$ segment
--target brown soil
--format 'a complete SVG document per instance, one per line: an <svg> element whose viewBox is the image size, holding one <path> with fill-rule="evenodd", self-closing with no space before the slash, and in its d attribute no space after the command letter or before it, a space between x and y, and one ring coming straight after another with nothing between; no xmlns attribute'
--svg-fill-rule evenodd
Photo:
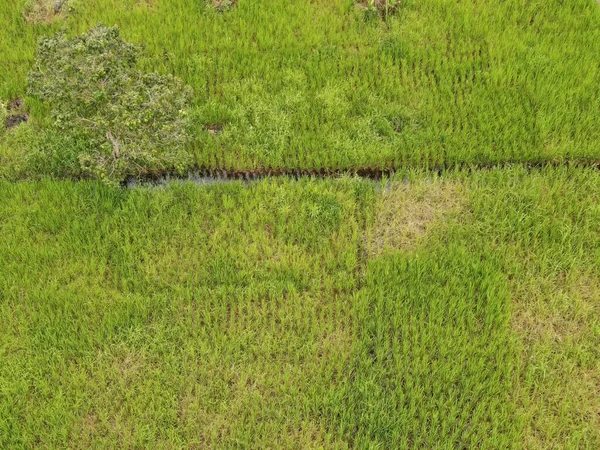
<svg viewBox="0 0 600 450"><path fill-rule="evenodd" d="M210 0L209 4L216 10L219 12L222 12L232 8L236 6L237 2L237 0Z"/></svg>
<svg viewBox="0 0 600 450"><path fill-rule="evenodd" d="M211 134L216 135L214 134L218 134L222 131L223 127L220 125L214 124L209 125L205 126L205 129Z"/></svg>
<svg viewBox="0 0 600 450"><path fill-rule="evenodd" d="M23 100L18 98L10 101L8 105L8 113L5 119L4 124L5 128L10 129L28 121L28 114L26 113Z"/></svg>
<svg viewBox="0 0 600 450"><path fill-rule="evenodd" d="M8 129L10 129L15 127L22 123L26 123L28 121L28 117L27 114L20 114L16 115L8 115L5 120L4 126Z"/></svg>

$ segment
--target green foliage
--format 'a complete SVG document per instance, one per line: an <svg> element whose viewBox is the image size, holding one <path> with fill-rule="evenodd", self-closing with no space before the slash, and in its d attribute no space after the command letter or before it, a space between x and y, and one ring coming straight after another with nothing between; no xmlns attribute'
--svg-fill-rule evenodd
<svg viewBox="0 0 600 450"><path fill-rule="evenodd" d="M8 113L7 107L7 103L0 100L0 135L4 134L5 127L3 126Z"/></svg>
<svg viewBox="0 0 600 450"><path fill-rule="evenodd" d="M31 126L21 139L21 149L30 149L24 153L23 167L20 171L22 175L28 175L32 178L40 178L52 173L52 177L75 179L80 177L82 172L81 165L82 155L89 153L89 140L84 137L62 132L58 129L48 129L41 132Z"/></svg>
<svg viewBox="0 0 600 450"><path fill-rule="evenodd" d="M241 169L261 167L346 168L365 166L423 168L447 164L510 161L599 161L600 71L599 7L593 0L360 0L308 1L163 0L5 0L0 3L0 99L25 99L17 109L0 101L0 123L10 113L27 114L30 120L0 133L0 448L466 448L600 448L598 381L600 377L600 177L597 171L573 167L527 171L518 168L432 176L409 170L379 185L362 180L267 180L245 185L238 181L201 187L176 182L162 188L119 189L110 185L130 174L200 165ZM43 181L7 183L48 177L94 177L108 182ZM78 35L98 23L119 23L125 40L114 28L99 27Z"/></svg>
<svg viewBox="0 0 600 450"><path fill-rule="evenodd" d="M508 293L495 262L459 246L451 246L407 257L398 254L378 259L368 266L366 285L357 297L356 304L360 329L356 360L356 376L348 391L349 405L345 414L356 430L355 448L414 448L443 449L452 441L454 448L511 448L519 438L519 429L514 420L515 408L510 402L510 393L514 386L514 355L508 331Z"/></svg>
<svg viewBox="0 0 600 450"><path fill-rule="evenodd" d="M81 36L70 38L63 34L40 40L34 69L29 74L29 94L50 105L55 127L62 132L71 135L78 140L86 140L91 151L80 154L81 169L84 174L107 180L120 180L129 174L134 175L162 167L181 167L186 164L185 147L188 141L188 113L187 106L191 96L190 90L174 77L152 73L145 74L136 69L136 63L140 52L139 48L122 40L117 29L100 26Z"/></svg>
<svg viewBox="0 0 600 450"><path fill-rule="evenodd" d="M0 331L0 448L27 448L43 441L47 447L113 448L133 447L178 448L234 448L240 445L255 448L281 448L341 447L344 441L324 424L317 408L324 393L334 382L352 352L350 312L341 299L355 287L356 251L360 241L359 215L354 199L355 182L326 183L305 180L298 182L265 181L248 186L238 183L200 188L187 184L173 184L165 189L123 190L95 182L0 183L0 312L5 318ZM326 222L317 236L312 233L300 242L288 236L299 233L292 211L313 209L316 203L331 204L344 219L335 229ZM307 247L301 244L318 239L318 245Z"/></svg>

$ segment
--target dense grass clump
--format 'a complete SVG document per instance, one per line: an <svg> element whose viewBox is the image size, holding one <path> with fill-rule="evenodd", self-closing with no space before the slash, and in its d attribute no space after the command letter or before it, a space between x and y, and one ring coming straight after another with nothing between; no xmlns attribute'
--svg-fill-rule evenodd
<svg viewBox="0 0 600 450"><path fill-rule="evenodd" d="M357 296L356 305L359 324L355 372L348 394L349 405L339 414L354 427L348 430L354 437L356 448L511 448L519 438L519 425L516 419L516 409L510 400L510 392L514 389L515 359L508 326L509 318L508 290L495 261L488 255L484 258L464 246L450 245L445 248L412 256L395 255L381 258L369 264L365 286Z"/></svg>

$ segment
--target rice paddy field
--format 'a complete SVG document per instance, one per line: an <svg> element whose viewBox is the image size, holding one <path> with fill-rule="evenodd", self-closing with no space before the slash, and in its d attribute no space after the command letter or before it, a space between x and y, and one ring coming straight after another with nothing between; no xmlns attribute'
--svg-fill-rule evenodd
<svg viewBox="0 0 600 450"><path fill-rule="evenodd" d="M0 449L600 449L600 10L596 0L463 1L413 0L386 3L310 0L144 0L1 1L0 14ZM91 142L56 125L56 109L31 89L32 71L39 67L40 40L62 32L73 40L99 25L117 26L123 41L142 45L134 73L177 77L192 93L186 114L190 136L174 158L136 169L138 173L182 175L155 184L132 177L104 179L81 171L79 152ZM198 170L227 174L246 173L246 181L192 176ZM119 137L106 133L114 161L122 157Z"/></svg>
<svg viewBox="0 0 600 450"><path fill-rule="evenodd" d="M367 14L351 0L316 1L300 0L240 1L228 10L219 13L203 0L67 0L60 14L52 15L52 0L32 0L50 6L46 16L24 15L24 0L3 0L0 6L0 99L26 98L32 121L43 127L48 110L26 95L26 74L32 68L37 39L62 29L71 35L80 34L100 23L119 26L124 40L143 45L144 51L138 65L145 70L176 75L194 90L192 110L193 134L184 164L228 169L397 167L444 167L462 163L596 161L600 160L600 65L600 8L595 0L478 0L401 0L396 13L385 21ZM28 169L17 144L28 146L27 139L14 138L4 144L0 159L21 177L36 171L59 173L56 161L37 161ZM65 142L51 135L44 137L45 145L65 146Z"/></svg>

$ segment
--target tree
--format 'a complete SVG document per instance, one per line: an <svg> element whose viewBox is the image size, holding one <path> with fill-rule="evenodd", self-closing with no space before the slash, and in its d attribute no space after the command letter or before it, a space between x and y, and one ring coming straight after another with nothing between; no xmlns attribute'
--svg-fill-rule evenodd
<svg viewBox="0 0 600 450"><path fill-rule="evenodd" d="M29 94L49 104L52 114L54 126L78 139L84 139L89 145L89 151L78 156L83 174L107 180L118 181L129 175L134 176L165 168L177 168L181 170L187 165L189 156L186 151L189 135L188 107L191 97L191 89L173 76L140 72L136 67L141 48L121 40L118 28L100 26L81 36L70 38L61 33L40 41L34 66L28 77Z"/></svg>

